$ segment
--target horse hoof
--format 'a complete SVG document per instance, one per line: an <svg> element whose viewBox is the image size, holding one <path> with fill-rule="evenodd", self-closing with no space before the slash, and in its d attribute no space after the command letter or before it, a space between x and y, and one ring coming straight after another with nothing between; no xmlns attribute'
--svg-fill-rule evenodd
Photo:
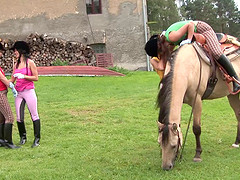
<svg viewBox="0 0 240 180"><path fill-rule="evenodd" d="M201 162L203 160L200 158L194 158L193 161L196 162Z"/></svg>
<svg viewBox="0 0 240 180"><path fill-rule="evenodd" d="M237 148L239 148L239 145L237 144L232 144L232 147Z"/></svg>

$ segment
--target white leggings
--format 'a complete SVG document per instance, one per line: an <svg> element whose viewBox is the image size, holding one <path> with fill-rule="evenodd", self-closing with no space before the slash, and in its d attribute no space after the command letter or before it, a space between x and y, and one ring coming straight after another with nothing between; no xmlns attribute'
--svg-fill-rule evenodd
<svg viewBox="0 0 240 180"><path fill-rule="evenodd" d="M29 111L33 122L39 119L39 117L37 107L37 97L34 89L25 89L24 91L18 92L18 96L15 99L15 104L17 119L18 122L23 122L24 120L24 114L25 104L27 104L28 108Z"/></svg>

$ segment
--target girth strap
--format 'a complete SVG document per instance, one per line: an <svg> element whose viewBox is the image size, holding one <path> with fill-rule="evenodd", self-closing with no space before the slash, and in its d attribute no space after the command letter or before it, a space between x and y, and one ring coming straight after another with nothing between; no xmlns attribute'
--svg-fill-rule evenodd
<svg viewBox="0 0 240 180"><path fill-rule="evenodd" d="M215 87L218 80L215 75L215 78L213 74L209 79L208 82L207 87L202 97L202 101L203 99L207 99L212 93Z"/></svg>
<svg viewBox="0 0 240 180"><path fill-rule="evenodd" d="M211 53L210 54L210 59L209 57L211 65L210 67L211 69L211 74L208 80L207 87L202 97L202 101L204 99L207 99L212 93L215 87L217 82L218 82L218 80L216 76L216 64Z"/></svg>
<svg viewBox="0 0 240 180"><path fill-rule="evenodd" d="M208 80L207 87L202 97L202 101L204 99L207 99L212 93L215 87L218 80L216 76L216 64L211 54L208 54L212 57L209 58L210 62L211 74ZM196 42L195 43L194 41L193 46L196 50L199 57L199 59L201 55L200 54L199 49L203 48Z"/></svg>

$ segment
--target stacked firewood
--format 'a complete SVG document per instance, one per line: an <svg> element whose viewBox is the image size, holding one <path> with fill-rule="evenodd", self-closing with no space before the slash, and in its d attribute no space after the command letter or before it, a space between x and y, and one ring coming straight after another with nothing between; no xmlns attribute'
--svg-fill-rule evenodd
<svg viewBox="0 0 240 180"><path fill-rule="evenodd" d="M35 62L37 66L42 66L65 65L96 65L94 53L90 46L86 46L79 42L71 41L67 41L60 38L55 38L44 35L34 34L30 34L26 39L30 47L30 58ZM14 52L11 50L9 50L15 42L9 39L0 40L6 50L6 51L0 59L0 66L6 74L12 72L13 63L17 61L14 56Z"/></svg>

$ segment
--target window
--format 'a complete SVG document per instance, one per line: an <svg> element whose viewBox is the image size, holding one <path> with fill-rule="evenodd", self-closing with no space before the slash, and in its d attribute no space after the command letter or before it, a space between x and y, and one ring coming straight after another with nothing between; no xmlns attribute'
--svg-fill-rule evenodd
<svg viewBox="0 0 240 180"><path fill-rule="evenodd" d="M106 47L104 43L99 43L95 44L92 44L90 45L93 49L95 53L106 53Z"/></svg>
<svg viewBox="0 0 240 180"><path fill-rule="evenodd" d="M86 4L87 14L101 14L102 12L101 0L86 0Z"/></svg>

